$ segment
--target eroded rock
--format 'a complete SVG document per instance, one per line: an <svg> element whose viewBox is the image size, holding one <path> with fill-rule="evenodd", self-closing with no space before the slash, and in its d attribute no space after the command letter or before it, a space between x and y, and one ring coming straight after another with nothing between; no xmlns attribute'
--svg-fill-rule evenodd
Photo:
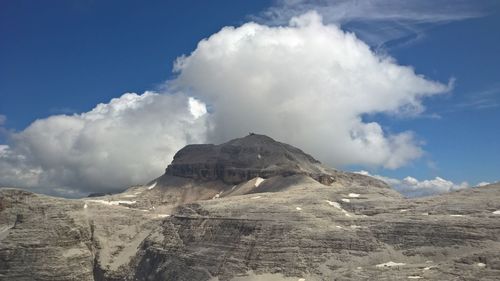
<svg viewBox="0 0 500 281"><path fill-rule="evenodd" d="M55 198L15 189L0 189L0 280L220 280L406 280L411 279L434 280L497 280L500 275L500 221L496 211L500 210L500 184L492 185L419 199L406 199L382 182L369 177L326 168L310 156L297 149L263 136L253 135L218 146L210 145L189 146L179 152L165 175L143 186L131 187L123 193L75 200Z"/></svg>

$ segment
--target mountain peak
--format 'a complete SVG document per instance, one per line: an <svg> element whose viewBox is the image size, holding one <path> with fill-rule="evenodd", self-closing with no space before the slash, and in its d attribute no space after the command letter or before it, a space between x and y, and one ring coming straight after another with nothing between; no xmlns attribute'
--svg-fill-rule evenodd
<svg viewBox="0 0 500 281"><path fill-rule="evenodd" d="M260 134L258 134L250 132L249 134L243 137L234 139L229 141L228 143L239 143L243 145L245 145L266 144L277 143L277 141L270 137L266 135Z"/></svg>
<svg viewBox="0 0 500 281"><path fill-rule="evenodd" d="M279 142L265 135L251 133L245 137L234 139L220 145L208 144L195 144L186 146L176 153L172 162L165 171L167 175L189 178L206 181L219 180L231 184L237 184L258 177L266 178L278 175L306 174L317 179L326 174L325 169L321 163L308 154L297 148L287 144Z"/></svg>

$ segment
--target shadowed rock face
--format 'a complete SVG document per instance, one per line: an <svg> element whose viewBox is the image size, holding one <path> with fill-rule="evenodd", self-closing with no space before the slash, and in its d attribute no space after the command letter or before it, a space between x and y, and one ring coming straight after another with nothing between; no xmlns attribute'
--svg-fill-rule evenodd
<svg viewBox="0 0 500 281"><path fill-rule="evenodd" d="M325 168L312 158L299 150L263 136L253 135L221 145L201 145L189 146L180 151L165 175L144 186L135 186L120 194L72 200L51 197L14 189L0 189L0 280L92 280L97 281L134 280L209 280L213 281L284 280L410 280L500 280L500 183L437 196L415 199L406 199L380 181L369 177ZM174 170L195 163L217 163L224 171L236 168L246 170L237 178L230 176L230 186L223 182L226 172L200 177L202 169ZM332 180L321 183L314 177L319 174ZM274 174L262 174L270 167L277 167ZM258 171L254 178L246 180L251 171Z"/></svg>
<svg viewBox="0 0 500 281"><path fill-rule="evenodd" d="M318 179L327 173L319 161L295 147L274 140L264 135L251 134L243 138L236 139L220 145L205 144L189 145L177 152L172 162L165 171L167 175L190 178L205 181L220 180L229 184L238 184L256 177L268 178L278 175L306 174Z"/></svg>

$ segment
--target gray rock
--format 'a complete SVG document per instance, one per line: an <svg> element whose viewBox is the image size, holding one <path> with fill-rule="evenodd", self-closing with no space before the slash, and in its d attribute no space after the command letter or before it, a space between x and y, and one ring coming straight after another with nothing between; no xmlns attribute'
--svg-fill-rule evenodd
<svg viewBox="0 0 500 281"><path fill-rule="evenodd" d="M256 177L268 178L278 175L306 174L316 179L323 177L327 178L327 168L322 166L320 162L299 149L284 143L277 142L268 136L251 134L243 138L235 139L220 145L207 144L189 145L177 152L172 162L166 170L166 175L190 178L205 181L220 180L229 184L238 184Z"/></svg>
<svg viewBox="0 0 500 281"><path fill-rule="evenodd" d="M132 187L120 194L74 200L55 198L14 189L0 189L0 280L290 280L449 280L500 280L500 184L495 184L426 198L406 199L382 182L369 177L326 168L310 156L297 149L263 136L252 135L219 146L207 145L189 146L180 151L164 175L146 185Z"/></svg>

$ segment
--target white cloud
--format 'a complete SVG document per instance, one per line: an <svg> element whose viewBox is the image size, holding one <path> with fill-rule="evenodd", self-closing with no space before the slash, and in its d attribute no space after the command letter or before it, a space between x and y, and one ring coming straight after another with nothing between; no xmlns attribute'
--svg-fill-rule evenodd
<svg viewBox="0 0 500 281"><path fill-rule="evenodd" d="M410 67L398 65L393 58L376 54L353 34L344 32L336 25L325 25L317 13L312 12L292 19L288 27L271 27L250 22L238 28L226 27L209 38L202 40L190 55L179 58L174 67L178 77L168 83L168 93L126 94L105 104L99 104L89 112L71 115L57 115L35 121L26 129L10 136L9 147L3 147L0 159L0 185L28 186L44 192L75 195L98 191L117 191L131 184L144 183L161 174L175 152L187 143L221 142L253 132L267 134L279 140L298 146L330 165L339 166L353 164L397 168L422 155L422 149L413 132L387 133L377 122L364 122L362 116L366 114L419 115L424 109L421 99L448 91L451 86L429 80L418 74Z"/></svg>
<svg viewBox="0 0 500 281"><path fill-rule="evenodd" d="M78 196L100 191L119 191L133 184L144 183L160 175L177 150L187 143L205 142L205 122L199 105L195 117L190 111L190 99L182 94L170 95L160 95L156 93L148 92L141 95L128 93L105 104L100 104L88 112L76 115L58 115L36 121L23 131L11 136L12 146L0 146L0 184L4 186L16 186L29 187L39 192L69 196Z"/></svg>
<svg viewBox="0 0 500 281"><path fill-rule="evenodd" d="M5 115L0 114L0 126L4 125L7 119Z"/></svg>
<svg viewBox="0 0 500 281"><path fill-rule="evenodd" d="M396 189L402 193L406 194L410 196L420 196L436 194L443 193L466 188L470 187L468 183L464 182L457 184L439 177L435 177L434 179L428 180L419 181L412 177L406 177L401 181L399 185L396 185Z"/></svg>
<svg viewBox="0 0 500 281"><path fill-rule="evenodd" d="M429 80L415 73L412 68L398 65L393 58L377 55L353 34L344 32L334 25L324 25L317 13L311 12L293 19L288 27L270 27L250 22L238 28L227 27L199 43L195 51L178 59L175 65L178 76L170 85L189 91L212 109L209 119L213 127L210 131L209 140L219 142L244 135L248 132L264 133L302 148L331 165L359 164L397 168L420 156L422 151L412 132L387 134L379 123L362 121L363 114L385 113L392 115L417 115L423 111L422 98L449 91L449 86Z"/></svg>
<svg viewBox="0 0 500 281"><path fill-rule="evenodd" d="M446 112L453 112L467 110L483 110L494 109L500 107L500 85L497 84L492 87L486 89L481 91L468 93L461 98L462 99L444 111Z"/></svg>
<svg viewBox="0 0 500 281"><path fill-rule="evenodd" d="M326 22L339 24L355 32L366 42L373 46L380 46L390 41L403 39L404 42L413 41L422 38L426 29L433 25L479 17L485 15L489 5L488 1L457 0L379 0L375 1L367 0L336 0L332 1L316 0L280 0L257 16L251 17L260 22L265 22L269 24L280 25L286 24L290 18L300 15L311 10L315 10L323 16Z"/></svg>
<svg viewBox="0 0 500 281"><path fill-rule="evenodd" d="M195 98L189 97L188 101L189 103L189 110L190 112L193 116L196 119L206 114L207 112L206 105Z"/></svg>
<svg viewBox="0 0 500 281"><path fill-rule="evenodd" d="M416 197L425 196L444 193L471 187L467 182L457 183L444 179L440 177L436 177L433 179L420 181L413 177L408 176L401 180L378 175L373 175L366 171L360 171L356 173L374 177L383 181L384 181L391 186L396 190L404 195L408 197Z"/></svg>

